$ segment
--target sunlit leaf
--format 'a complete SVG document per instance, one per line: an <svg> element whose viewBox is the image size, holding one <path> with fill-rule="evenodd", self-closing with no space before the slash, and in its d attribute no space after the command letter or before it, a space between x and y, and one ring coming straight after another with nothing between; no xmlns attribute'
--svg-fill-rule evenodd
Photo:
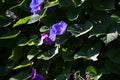
<svg viewBox="0 0 120 80"><path fill-rule="evenodd" d="M18 20L13 26L14 27L24 24L25 24L29 21L30 17L30 16L23 18Z"/></svg>
<svg viewBox="0 0 120 80"><path fill-rule="evenodd" d="M93 66L88 66L86 70L86 74L89 74L93 76L97 75L97 72Z"/></svg>
<svg viewBox="0 0 120 80"><path fill-rule="evenodd" d="M31 24L34 23L40 19L40 15L36 14L35 14L31 16L30 19L27 24Z"/></svg>

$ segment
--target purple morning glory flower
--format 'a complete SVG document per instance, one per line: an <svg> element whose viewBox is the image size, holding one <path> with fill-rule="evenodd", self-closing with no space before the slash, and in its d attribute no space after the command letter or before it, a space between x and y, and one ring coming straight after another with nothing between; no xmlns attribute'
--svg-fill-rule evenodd
<svg viewBox="0 0 120 80"><path fill-rule="evenodd" d="M67 27L67 23L63 22L65 21L60 21L60 22L53 25L52 26L50 29L50 33L55 33L57 35L62 35L65 31Z"/></svg>
<svg viewBox="0 0 120 80"><path fill-rule="evenodd" d="M44 75L38 74L36 73L36 69L33 68L32 70L32 74L30 80L45 80L43 76Z"/></svg>
<svg viewBox="0 0 120 80"><path fill-rule="evenodd" d="M73 76L74 80L77 80L78 79L78 75L76 71Z"/></svg>
<svg viewBox="0 0 120 80"><path fill-rule="evenodd" d="M49 33L42 33L41 36L43 39L43 43L47 45L52 45L53 43L53 42L49 37Z"/></svg>
<svg viewBox="0 0 120 80"><path fill-rule="evenodd" d="M60 21L60 22L55 24L51 26L50 30L50 34L49 38L53 41L57 40L56 39L56 35L61 35L65 32L67 27L67 23L63 22L65 21Z"/></svg>
<svg viewBox="0 0 120 80"><path fill-rule="evenodd" d="M30 4L31 12L34 14L38 13L41 9L42 11L42 2L43 4L44 0L32 0Z"/></svg>
<svg viewBox="0 0 120 80"><path fill-rule="evenodd" d="M52 25L50 29L50 33L42 33L41 36L43 40L43 43L47 45L52 45L55 40L56 40L56 36L59 35L61 35L66 31L67 25L68 24L63 21L60 21L60 22L53 25Z"/></svg>
<svg viewBox="0 0 120 80"><path fill-rule="evenodd" d="M89 79L90 78L90 74L86 74L86 79Z"/></svg>

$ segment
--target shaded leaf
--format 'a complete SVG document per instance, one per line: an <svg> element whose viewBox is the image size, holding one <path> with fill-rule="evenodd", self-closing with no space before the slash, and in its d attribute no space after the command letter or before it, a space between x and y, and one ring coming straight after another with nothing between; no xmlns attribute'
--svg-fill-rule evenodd
<svg viewBox="0 0 120 80"><path fill-rule="evenodd" d="M71 9L70 7L66 13L66 16L70 22L71 21L75 20L79 17L79 13L77 8L71 7Z"/></svg>
<svg viewBox="0 0 120 80"><path fill-rule="evenodd" d="M74 60L74 56L73 51L68 49L62 48L62 56L65 62L66 61L73 61Z"/></svg>
<svg viewBox="0 0 120 80"><path fill-rule="evenodd" d="M72 0L75 6L79 7L85 0Z"/></svg>
<svg viewBox="0 0 120 80"><path fill-rule="evenodd" d="M37 49L32 49L28 52L27 57L27 59L30 60L34 58L39 52Z"/></svg>
<svg viewBox="0 0 120 80"><path fill-rule="evenodd" d="M81 48L80 51L79 50L76 54L75 52L74 59L83 58L87 59L90 60L88 59L95 61L97 60L97 56L99 55L101 47L102 46L101 43L98 42L93 45L86 45Z"/></svg>
<svg viewBox="0 0 120 80"><path fill-rule="evenodd" d="M17 62L24 54L23 47L17 47L13 49L12 52L11 56L8 58L14 61L15 62Z"/></svg>
<svg viewBox="0 0 120 80"><path fill-rule="evenodd" d="M119 42L115 43L111 43L108 48L108 54L107 55L110 59L112 61L116 63L120 63L120 53L119 55L120 51L120 47L119 44L120 46Z"/></svg>
<svg viewBox="0 0 120 80"><path fill-rule="evenodd" d="M33 64L26 60L24 61L17 66L13 68L13 70L22 68L27 67L32 65Z"/></svg>
<svg viewBox="0 0 120 80"><path fill-rule="evenodd" d="M72 0L59 0L59 2L62 8L63 7L68 7L72 5L73 5L73 4ZM67 4L67 5L66 6L66 4Z"/></svg>
<svg viewBox="0 0 120 80"><path fill-rule="evenodd" d="M26 37L22 37L19 41L17 45L19 46L23 46L27 45L27 43L28 39Z"/></svg>
<svg viewBox="0 0 120 80"><path fill-rule="evenodd" d="M72 35L74 35L76 37L80 36L87 33L88 32L93 28L93 26L91 22L88 21L84 24L75 24L72 26L68 27L68 31L72 33Z"/></svg>
<svg viewBox="0 0 120 80"><path fill-rule="evenodd" d="M9 80L28 80L30 75L28 71L21 71L21 72L10 78Z"/></svg>
<svg viewBox="0 0 120 80"><path fill-rule="evenodd" d="M58 36L57 37L57 38L55 42L55 44L60 45L64 43L72 36L71 33L67 32L62 35Z"/></svg>
<svg viewBox="0 0 120 80"><path fill-rule="evenodd" d="M49 28L46 26L42 26L39 31L41 32L45 32L49 31Z"/></svg>
<svg viewBox="0 0 120 80"><path fill-rule="evenodd" d="M119 68L120 64L118 64L111 62L107 60L106 60L104 64L104 66L99 70L104 74L108 74L112 73L119 74L120 76L120 71L119 73L120 69L120 66Z"/></svg>
<svg viewBox="0 0 120 80"><path fill-rule="evenodd" d="M113 14L112 13L111 18L118 23L120 23L120 16L116 15L117 14Z"/></svg>
<svg viewBox="0 0 120 80"><path fill-rule="evenodd" d="M115 8L115 4L114 1L116 0L110 0L109 2L104 0L96 0L98 1L94 0L93 1L93 5L96 10L101 10L101 11L114 9Z"/></svg>
<svg viewBox="0 0 120 80"><path fill-rule="evenodd" d="M3 76L7 75L9 72L10 71L8 67L6 66L4 66L0 65L0 77Z"/></svg>
<svg viewBox="0 0 120 80"><path fill-rule="evenodd" d="M22 0L19 4L16 5L11 7L10 9L13 9L18 7L22 7L26 0Z"/></svg>
<svg viewBox="0 0 120 80"><path fill-rule="evenodd" d="M4 18L6 17L1 17L1 14L0 17L0 28L9 26L13 21L12 19Z"/></svg>
<svg viewBox="0 0 120 80"><path fill-rule="evenodd" d="M36 58L41 59L48 60L52 58L56 55L58 54L59 48L58 46L48 51L43 53L44 54L41 54Z"/></svg>
<svg viewBox="0 0 120 80"><path fill-rule="evenodd" d="M5 13L7 17L14 19L17 19L17 17L14 12L13 12L9 10L8 9Z"/></svg>
<svg viewBox="0 0 120 80"><path fill-rule="evenodd" d="M93 36L99 37L98 36L107 34L107 29L106 25L102 24L96 24L98 25L94 25L94 26L90 32L90 37Z"/></svg>
<svg viewBox="0 0 120 80"><path fill-rule="evenodd" d="M68 80L70 76L70 74L61 74L57 76L55 80Z"/></svg>
<svg viewBox="0 0 120 80"><path fill-rule="evenodd" d="M48 8L53 7L59 4L58 0L54 0L56 1L48 2L44 5L44 8Z"/></svg>
<svg viewBox="0 0 120 80"><path fill-rule="evenodd" d="M12 30L4 34L0 37L0 39L8 39L17 37L21 32L22 31Z"/></svg>

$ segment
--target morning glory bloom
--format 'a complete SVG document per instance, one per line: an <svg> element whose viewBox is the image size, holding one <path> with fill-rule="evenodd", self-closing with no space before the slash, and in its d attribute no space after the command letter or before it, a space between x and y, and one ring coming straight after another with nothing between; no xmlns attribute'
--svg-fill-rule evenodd
<svg viewBox="0 0 120 80"><path fill-rule="evenodd" d="M30 4L31 12L34 14L38 13L41 9L42 11L42 2L43 4L44 0L32 0Z"/></svg>
<svg viewBox="0 0 120 80"><path fill-rule="evenodd" d="M90 78L90 74L86 74L86 79L89 79Z"/></svg>
<svg viewBox="0 0 120 80"><path fill-rule="evenodd" d="M41 36L41 40L44 42L41 42L47 45L52 45L55 40L56 40L56 36L59 35L61 35L66 31L67 25L68 24L63 21L59 21L61 22L55 24L50 27L50 33L42 33ZM40 42L40 44L41 44L41 43Z"/></svg>
<svg viewBox="0 0 120 80"><path fill-rule="evenodd" d="M65 31L67 27L67 23L63 22L65 21L60 21L60 22L53 25L52 26L50 29L50 33L55 33L57 35L62 35Z"/></svg>
<svg viewBox="0 0 120 80"><path fill-rule="evenodd" d="M57 40L56 39L56 35L61 35L65 32L67 27L67 23L63 22L65 21L60 21L60 22L55 24L50 27L50 33L49 38L53 41Z"/></svg>
<svg viewBox="0 0 120 80"><path fill-rule="evenodd" d="M32 70L32 74L30 80L45 80L43 76L44 75L38 74L36 73L36 69L33 68Z"/></svg>
<svg viewBox="0 0 120 80"><path fill-rule="evenodd" d="M78 79L78 75L76 71L73 76L74 80L77 80Z"/></svg>
<svg viewBox="0 0 120 80"><path fill-rule="evenodd" d="M41 36L43 40L43 43L47 45L52 45L53 43L53 42L49 37L49 33L42 33Z"/></svg>

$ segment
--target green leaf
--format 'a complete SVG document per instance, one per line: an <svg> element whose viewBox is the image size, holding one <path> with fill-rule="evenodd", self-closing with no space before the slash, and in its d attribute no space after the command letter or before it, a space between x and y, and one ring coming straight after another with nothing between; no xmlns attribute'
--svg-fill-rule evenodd
<svg viewBox="0 0 120 80"><path fill-rule="evenodd" d="M95 24L93 28L90 32L90 37L93 36L100 37L98 36L103 35L107 34L107 29L106 25L102 24L97 24L96 26Z"/></svg>
<svg viewBox="0 0 120 80"><path fill-rule="evenodd" d="M12 30L4 34L0 37L0 39L8 39L17 37L21 32L22 31Z"/></svg>
<svg viewBox="0 0 120 80"><path fill-rule="evenodd" d="M26 37L22 37L18 43L18 46L24 46L29 45L30 46L39 44L38 43L38 41L36 39L39 37L37 35L34 35L30 36L30 37L29 41Z"/></svg>
<svg viewBox="0 0 120 80"><path fill-rule="evenodd" d="M75 6L79 7L85 0L72 0Z"/></svg>
<svg viewBox="0 0 120 80"><path fill-rule="evenodd" d="M21 71L21 72L10 78L9 80L28 80L30 75L31 74L27 71Z"/></svg>
<svg viewBox="0 0 120 80"><path fill-rule="evenodd" d="M107 41L106 39L105 43L107 43L107 44L116 39L117 39L118 35L118 32L117 31L112 33L107 34Z"/></svg>
<svg viewBox="0 0 120 80"><path fill-rule="evenodd" d="M0 77L3 76L7 75L9 72L10 71L8 67L10 66L4 66L0 65Z"/></svg>
<svg viewBox="0 0 120 80"><path fill-rule="evenodd" d="M87 67L85 72L87 73L85 74L90 74L92 76L96 76L97 74L97 73L94 67L93 66L89 66Z"/></svg>
<svg viewBox="0 0 120 80"><path fill-rule="evenodd" d="M2 0L2 3L5 3L5 0Z"/></svg>
<svg viewBox="0 0 120 80"><path fill-rule="evenodd" d="M58 75L55 79L56 80L68 80L70 76L70 74L62 74Z"/></svg>
<svg viewBox="0 0 120 80"><path fill-rule="evenodd" d="M119 63L120 65L120 53L119 55L120 51L120 43L118 42L114 43L111 43L108 48L108 54L107 55L110 59L112 61L116 63Z"/></svg>
<svg viewBox="0 0 120 80"><path fill-rule="evenodd" d="M39 42L36 40L38 37L38 35L32 35L30 38L30 39L26 44L30 46L35 45Z"/></svg>
<svg viewBox="0 0 120 80"><path fill-rule="evenodd" d="M7 17L8 17L14 20L18 18L17 17L13 11L9 10L8 9L5 13Z"/></svg>
<svg viewBox="0 0 120 80"><path fill-rule="evenodd" d="M34 58L39 52L37 49L32 49L28 52L27 57L27 59L30 60Z"/></svg>
<svg viewBox="0 0 120 80"><path fill-rule="evenodd" d="M112 19L118 23L120 23L120 15L119 16L115 14L113 14L111 16ZM120 13L119 13L120 14Z"/></svg>
<svg viewBox="0 0 120 80"><path fill-rule="evenodd" d="M117 39L119 34L117 30L113 29L114 30L116 31L113 31L107 34L101 38L102 41L106 44L107 44Z"/></svg>
<svg viewBox="0 0 120 80"><path fill-rule="evenodd" d="M97 56L99 55L101 47L102 46L100 42L97 42L97 43L90 45L86 45L81 48L80 51L79 50L76 54L75 52L74 59L83 58L90 60L96 61L97 59L98 61Z"/></svg>
<svg viewBox="0 0 120 80"><path fill-rule="evenodd" d="M74 51L73 50L69 50L69 49L62 48L62 56L65 62L66 61L73 61L74 59L74 53L73 55Z"/></svg>
<svg viewBox="0 0 120 80"><path fill-rule="evenodd" d="M24 61L17 66L13 68L13 70L22 68L27 67L32 65L33 64L26 60Z"/></svg>
<svg viewBox="0 0 120 80"><path fill-rule="evenodd" d="M79 18L79 10L77 8L71 7L71 9L70 7L66 13L66 15L69 21L72 21L77 20L78 16Z"/></svg>
<svg viewBox="0 0 120 80"><path fill-rule="evenodd" d="M41 32L45 32L49 31L49 28L46 26L42 26L39 31Z"/></svg>
<svg viewBox="0 0 120 80"><path fill-rule="evenodd" d="M27 43L28 39L26 37L22 37L19 41L17 45L19 46L23 46L27 45Z"/></svg>
<svg viewBox="0 0 120 80"><path fill-rule="evenodd" d="M103 74L107 74L114 73L120 75L120 66L119 68L120 64L117 64L110 61L106 60L104 64L104 65L100 70Z"/></svg>
<svg viewBox="0 0 120 80"><path fill-rule="evenodd" d="M27 17L20 19L13 25L13 28L20 25L25 24L29 21L30 17L31 16L27 16Z"/></svg>
<svg viewBox="0 0 120 80"><path fill-rule="evenodd" d="M97 22L99 24L105 25L106 28L110 27L109 26L114 24L115 23L111 17L107 12L100 11L97 11L93 12L92 16Z"/></svg>
<svg viewBox="0 0 120 80"><path fill-rule="evenodd" d="M87 33L88 32L93 28L93 26L91 22L88 21L84 24L74 24L73 26L69 26L68 29L68 31L72 33L72 35L74 35L76 37L80 36Z"/></svg>
<svg viewBox="0 0 120 80"><path fill-rule="evenodd" d="M3 17L1 14L0 17L0 28L9 26L13 21L13 20L9 18L10 19Z"/></svg>
<svg viewBox="0 0 120 80"><path fill-rule="evenodd" d="M48 60L52 58L56 55L58 54L59 48L58 46L48 51L43 53L44 54L40 54L37 58L37 59L41 59Z"/></svg>
<svg viewBox="0 0 120 80"><path fill-rule="evenodd" d="M14 9L15 8L20 7L24 4L26 0L22 0L21 3L20 3L16 5L11 7L10 9Z"/></svg>
<svg viewBox="0 0 120 80"><path fill-rule="evenodd" d="M41 15L35 14L33 14L30 18L30 19L27 24L31 24L37 22L40 18Z"/></svg>
<svg viewBox="0 0 120 80"><path fill-rule="evenodd" d="M55 42L55 44L60 45L64 43L71 37L71 33L67 32L62 35L58 36L57 37L57 38Z"/></svg>
<svg viewBox="0 0 120 80"><path fill-rule="evenodd" d="M12 60L16 63L24 54L23 47L17 47L12 50L12 55L8 58Z"/></svg>
<svg viewBox="0 0 120 80"><path fill-rule="evenodd" d="M59 4L58 0L54 0L56 1L48 2L44 5L44 8L48 8L53 7Z"/></svg>
<svg viewBox="0 0 120 80"><path fill-rule="evenodd" d="M115 2L114 4L115 0L110 0L109 2L104 0L96 0L98 1L94 0L93 1L93 5L96 10L101 10L101 11L114 9L115 7Z"/></svg>
<svg viewBox="0 0 120 80"><path fill-rule="evenodd" d="M103 4L106 10L110 10L115 8L115 0L110 0L109 2L104 0L102 0L103 2Z"/></svg>
<svg viewBox="0 0 120 80"><path fill-rule="evenodd" d="M59 2L62 8L63 7L68 7L72 5L73 5L73 4L72 0L59 0ZM66 6L66 4L67 4L67 5Z"/></svg>

